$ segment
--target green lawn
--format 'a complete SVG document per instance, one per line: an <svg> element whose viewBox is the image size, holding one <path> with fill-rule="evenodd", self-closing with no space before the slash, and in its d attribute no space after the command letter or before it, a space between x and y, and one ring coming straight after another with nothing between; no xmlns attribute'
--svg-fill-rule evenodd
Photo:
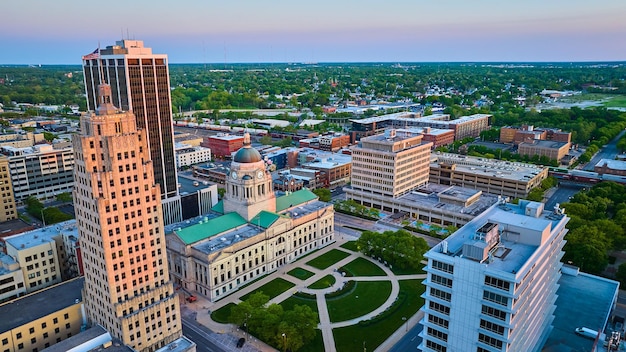
<svg viewBox="0 0 626 352"><path fill-rule="evenodd" d="M427 273L423 270L423 266L418 269L401 269L397 267L392 267L391 269L394 274L397 275L408 275L419 274L423 274Z"/></svg>
<svg viewBox="0 0 626 352"><path fill-rule="evenodd" d="M215 321L221 323L227 323L229 322L228 318L230 317L232 307L236 306L236 304L232 303L228 303L228 304L215 311L214 310L211 314L211 318Z"/></svg>
<svg viewBox="0 0 626 352"><path fill-rule="evenodd" d="M298 267L293 269L286 273L301 280L305 280L315 275L315 274L305 269Z"/></svg>
<svg viewBox="0 0 626 352"><path fill-rule="evenodd" d="M327 304L329 316L331 322L338 322L348 320L359 317L374 310L384 303L391 294L391 281L381 281L365 282L357 282L354 289L338 297L327 299Z"/></svg>
<svg viewBox="0 0 626 352"><path fill-rule="evenodd" d="M349 253L336 249L332 249L332 250L316 258L311 260L306 263L307 264L318 269L322 270L327 268L350 255Z"/></svg>
<svg viewBox="0 0 626 352"><path fill-rule="evenodd" d="M616 96L614 96L608 101L602 104L606 107L626 107L626 96L620 95Z"/></svg>
<svg viewBox="0 0 626 352"><path fill-rule="evenodd" d="M263 292L264 294L269 296L270 300L281 294L286 291L295 286L295 284L281 278L278 278L271 281L257 289L239 298L244 302L252 293L259 292Z"/></svg>
<svg viewBox="0 0 626 352"><path fill-rule="evenodd" d="M333 285L336 281L336 280L333 275L326 275L326 276L318 280L309 286L308 287L308 288L313 289L324 289L329 287Z"/></svg>
<svg viewBox="0 0 626 352"><path fill-rule="evenodd" d="M356 252L358 252L358 249L356 245L356 241L349 241L340 246L341 247L348 250Z"/></svg>
<svg viewBox="0 0 626 352"><path fill-rule="evenodd" d="M313 311L317 313L318 311L317 303L315 299L308 299L295 296L292 296L280 303L284 311L292 310L295 305L305 306L309 306ZM317 321L319 324L319 314Z"/></svg>
<svg viewBox="0 0 626 352"><path fill-rule="evenodd" d="M421 280L400 280L400 293L399 298L389 310L372 320L347 327L341 328L333 329L336 349L339 352L359 352L363 351L363 342L368 351L373 351L404 323L402 317L409 317L413 315L420 309L424 302L420 296L424 291L424 287L421 283Z"/></svg>
<svg viewBox="0 0 626 352"><path fill-rule="evenodd" d="M386 273L379 266L364 258L359 257L346 265L343 268L354 276L386 276Z"/></svg>

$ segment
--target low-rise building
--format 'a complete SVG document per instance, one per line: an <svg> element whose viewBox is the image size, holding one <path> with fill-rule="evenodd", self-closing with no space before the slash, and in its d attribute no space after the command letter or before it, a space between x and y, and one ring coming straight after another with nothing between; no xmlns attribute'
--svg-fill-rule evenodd
<svg viewBox="0 0 626 352"><path fill-rule="evenodd" d="M206 147L210 149L212 154L215 158L227 159L231 158L233 153L240 149L243 145L243 136L226 134L221 133L213 136L206 137L205 142L200 146Z"/></svg>
<svg viewBox="0 0 626 352"><path fill-rule="evenodd" d="M488 193L516 198L524 198L534 188L540 185L542 181L548 177L548 168L541 166L516 162L512 162L444 153L432 153L430 163L429 182L445 185L451 185L480 190Z"/></svg>
<svg viewBox="0 0 626 352"><path fill-rule="evenodd" d="M559 142L543 140L534 140L527 142L523 142L518 145L518 154L523 156L525 155L531 157L535 156L546 157L551 160L561 161L568 153L571 143Z"/></svg>
<svg viewBox="0 0 626 352"><path fill-rule="evenodd" d="M506 126L501 128L499 141L502 143L510 143L519 144L523 142L531 142L534 140L543 140L566 143L571 143L571 132L564 132L559 129L545 128L536 128L531 125L523 125L520 127L516 127Z"/></svg>
<svg viewBox="0 0 626 352"><path fill-rule="evenodd" d="M211 149L199 146L196 147L184 144L177 143L175 147L176 167L179 168L189 166L200 163L211 161Z"/></svg>
<svg viewBox="0 0 626 352"><path fill-rule="evenodd" d="M8 133L4 133L0 134L0 147L7 146L18 148L22 148L31 147L39 143L43 143L46 141L44 137L43 133L39 133L27 132L23 133L13 132Z"/></svg>
<svg viewBox="0 0 626 352"><path fill-rule="evenodd" d="M626 176L626 161L620 160L605 159L601 159L594 167L594 171L600 174L605 174L621 176Z"/></svg>
<svg viewBox="0 0 626 352"><path fill-rule="evenodd" d="M24 282L24 275L17 261L12 257L3 253L0 253L0 303L17 298L25 294L26 290Z"/></svg>
<svg viewBox="0 0 626 352"><path fill-rule="evenodd" d="M351 178L352 161L350 156L348 156L341 154L333 154L333 156L312 162L304 164L300 167L320 171L323 178L323 182L326 187L332 188L340 187L349 183Z"/></svg>
<svg viewBox="0 0 626 352"><path fill-rule="evenodd" d="M431 115L422 117L420 114L408 112L403 112L361 119L356 119L350 120L352 124L351 138L353 142L363 137L374 135L391 128L401 129L413 127L428 127L438 129L449 129L454 131L454 140L460 140L467 137L478 137L481 132L490 128L490 120L493 115L485 114L476 114L453 119L449 115L443 114Z"/></svg>
<svg viewBox="0 0 626 352"><path fill-rule="evenodd" d="M85 326L86 320L84 313L82 299L82 292L85 279L81 277L52 286L40 291L0 305L0 351L33 351L42 350L81 332L81 328Z"/></svg>

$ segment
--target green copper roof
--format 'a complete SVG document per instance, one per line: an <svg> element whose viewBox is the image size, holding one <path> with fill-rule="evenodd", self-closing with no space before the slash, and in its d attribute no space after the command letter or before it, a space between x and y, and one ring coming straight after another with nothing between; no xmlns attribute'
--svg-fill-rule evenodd
<svg viewBox="0 0 626 352"><path fill-rule="evenodd" d="M307 189L303 189L292 193L288 195L282 196L276 199L276 211L279 212L294 206L313 200L318 198L316 195Z"/></svg>
<svg viewBox="0 0 626 352"><path fill-rule="evenodd" d="M223 200L221 200L216 203L216 204L211 210L221 214L224 214L224 209Z"/></svg>
<svg viewBox="0 0 626 352"><path fill-rule="evenodd" d="M233 212L210 220L204 223L201 223L176 231L176 234L188 245L211 237L243 225L247 224L246 220L237 213Z"/></svg>
<svg viewBox="0 0 626 352"><path fill-rule="evenodd" d="M260 213L250 220L250 223L256 225L260 226L267 229L269 227L280 217L278 214L263 210Z"/></svg>

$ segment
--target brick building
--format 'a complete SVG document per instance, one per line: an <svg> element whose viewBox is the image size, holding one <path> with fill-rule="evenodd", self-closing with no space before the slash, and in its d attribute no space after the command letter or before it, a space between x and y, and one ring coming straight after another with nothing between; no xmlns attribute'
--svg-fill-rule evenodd
<svg viewBox="0 0 626 352"><path fill-rule="evenodd" d="M230 159L233 153L239 150L243 145L243 136L232 135L228 134L217 134L219 135L211 136L207 137L202 145L203 147L207 147L211 149L211 152L215 158Z"/></svg>

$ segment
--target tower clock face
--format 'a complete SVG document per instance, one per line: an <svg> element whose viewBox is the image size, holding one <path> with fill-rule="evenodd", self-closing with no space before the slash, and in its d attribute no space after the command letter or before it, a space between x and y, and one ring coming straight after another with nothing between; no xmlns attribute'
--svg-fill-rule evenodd
<svg viewBox="0 0 626 352"><path fill-rule="evenodd" d="M260 179L262 179L264 175L264 172L262 171L258 171L257 173L257 177Z"/></svg>
<svg viewBox="0 0 626 352"><path fill-rule="evenodd" d="M234 170L231 174L232 179L237 179L237 174Z"/></svg>

